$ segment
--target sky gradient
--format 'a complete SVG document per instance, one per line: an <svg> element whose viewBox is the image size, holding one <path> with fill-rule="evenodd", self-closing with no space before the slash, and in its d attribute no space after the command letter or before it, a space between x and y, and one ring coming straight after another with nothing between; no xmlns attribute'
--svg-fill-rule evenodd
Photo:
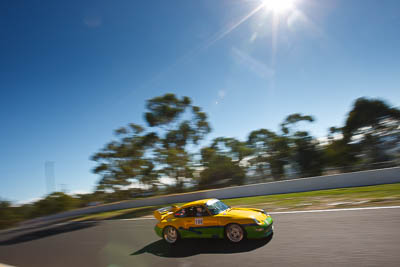
<svg viewBox="0 0 400 267"><path fill-rule="evenodd" d="M317 121L306 127L317 137L326 136L329 126L341 126L354 100L361 96L382 98L395 107L400 105L400 1L394 0L296 0L293 9L277 14L260 7L261 0L152 1L0 1L0 118L1 122L0 139L0 198L18 202L28 201L46 195L44 167L46 160L55 162L56 189L63 183L68 193L92 191L99 177L91 173L94 163L89 158L113 138L113 130L132 122L142 124L145 100L168 92L188 96L208 114L213 130L207 140L219 136L235 137L244 141L250 131L262 128L277 130L278 125L287 115L297 112L313 115Z"/></svg>

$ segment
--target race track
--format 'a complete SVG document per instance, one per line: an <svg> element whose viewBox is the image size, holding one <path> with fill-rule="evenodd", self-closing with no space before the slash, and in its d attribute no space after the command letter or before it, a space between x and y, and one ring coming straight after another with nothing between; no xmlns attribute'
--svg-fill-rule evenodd
<svg viewBox="0 0 400 267"><path fill-rule="evenodd" d="M387 209L348 210L342 211L302 213L274 214L275 224L275 232L272 238L265 240L251 240L239 245L232 245L223 240L185 240L178 245L171 248L156 236L153 230L155 219L140 220L127 220L63 224L45 228L36 228L25 231L17 231L0 235L0 263L17 266L113 266L180 266L184 267L195 266L359 266L400 266L400 208Z"/></svg>

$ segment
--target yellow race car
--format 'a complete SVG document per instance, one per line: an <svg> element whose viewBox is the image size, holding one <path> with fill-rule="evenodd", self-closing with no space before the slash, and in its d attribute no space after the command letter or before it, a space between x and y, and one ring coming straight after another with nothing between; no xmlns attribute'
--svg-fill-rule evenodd
<svg viewBox="0 0 400 267"><path fill-rule="evenodd" d="M221 201L217 199L204 199L184 204L181 206L171 206L154 211L154 215L158 222L155 227L156 234L161 237L167 242L171 244L175 243L181 238L226 238L233 243L237 243L241 241L245 238L262 238L271 235L273 231L273 221L271 216L261 209L245 208L232 208Z"/></svg>

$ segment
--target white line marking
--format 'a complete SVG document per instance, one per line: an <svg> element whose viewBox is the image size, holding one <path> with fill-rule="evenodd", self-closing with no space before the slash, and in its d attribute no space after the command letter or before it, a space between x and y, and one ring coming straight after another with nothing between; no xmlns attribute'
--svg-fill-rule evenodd
<svg viewBox="0 0 400 267"><path fill-rule="evenodd" d="M384 206L380 207L369 207L355 208L351 208L333 209L317 210L313 210L295 211L277 212L267 212L270 214L288 214L303 213L307 213L326 212L344 211L348 211L367 210L388 209L391 209L400 208L400 206Z"/></svg>
<svg viewBox="0 0 400 267"><path fill-rule="evenodd" d="M143 218L138 218L124 219L118 219L120 220L125 221L129 221L144 220L156 220L155 218L145 217L141 217Z"/></svg>
<svg viewBox="0 0 400 267"><path fill-rule="evenodd" d="M287 214L306 213L311 213L326 212L345 211L349 211L368 210L389 209L393 209L400 208L400 206L383 206L381 207L372 207L352 208L333 209L317 210L312 210L296 211L276 212L269 212L267 213L272 215L276 214ZM123 219L117 219L119 220L124 221L128 221L147 220L156 220L155 218L147 217L143 217L139 218Z"/></svg>
<svg viewBox="0 0 400 267"><path fill-rule="evenodd" d="M0 263L0 267L16 267L14 266L8 265Z"/></svg>

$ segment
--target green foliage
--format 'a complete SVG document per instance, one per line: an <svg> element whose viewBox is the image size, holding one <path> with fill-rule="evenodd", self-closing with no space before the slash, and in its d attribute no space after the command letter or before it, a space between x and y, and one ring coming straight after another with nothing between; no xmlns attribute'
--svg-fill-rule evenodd
<svg viewBox="0 0 400 267"><path fill-rule="evenodd" d="M283 133L287 135L291 130L290 126L293 126L299 122L303 121L314 122L314 118L311 116L307 115L303 115L299 113L295 113L288 116L286 118L281 124L281 129Z"/></svg>
<svg viewBox="0 0 400 267"><path fill-rule="evenodd" d="M255 157L249 162L255 167L258 174L264 177L269 173L274 177L274 179L278 180L284 177L284 165L288 163L288 159L290 155L289 140L287 137L281 136L273 132L266 129L260 129L250 133L247 143L249 147L253 149Z"/></svg>
<svg viewBox="0 0 400 267"><path fill-rule="evenodd" d="M1 229L7 228L13 226L18 222L21 220L21 216L17 213L14 207L12 207L10 202L6 201L0 200L0 229Z"/></svg>
<svg viewBox="0 0 400 267"><path fill-rule="evenodd" d="M243 184L245 177L245 172L237 163L233 162L231 158L227 156L216 154L209 158L208 157L205 169L201 172L200 176L200 180L198 184L199 189L203 189L219 187L233 185L239 185Z"/></svg>
<svg viewBox="0 0 400 267"><path fill-rule="evenodd" d="M305 131L294 131L295 125L302 121L313 122L314 120L312 116L297 113L287 116L281 124L282 136L267 129L261 129L251 132L247 142L249 146L255 150L255 156L251 161L252 164L261 175L265 175L266 166L269 167L268 172L277 180L282 179L285 175L285 165L291 166L303 177L321 175L323 168L323 154L318 148L318 142Z"/></svg>
<svg viewBox="0 0 400 267"><path fill-rule="evenodd" d="M400 110L396 108L391 107L383 101L378 99L374 99L359 98L355 102L353 107L348 116L344 127L343 128L343 137L346 143L350 145L355 143L359 146L361 156L364 162L373 163L390 160L391 158L386 152L387 150L400 144Z"/></svg>
<svg viewBox="0 0 400 267"><path fill-rule="evenodd" d="M214 139L210 147L205 147L201 149L201 163L204 168L200 174L200 179L198 185L200 189L233 185L242 185L246 176L245 166L240 165L242 160L246 157L252 155L253 149L249 147L245 143L233 138L226 138L220 137Z"/></svg>
<svg viewBox="0 0 400 267"><path fill-rule="evenodd" d="M167 177L175 179L177 191L182 191L185 179L193 178L193 169L191 165L191 155L187 150L187 145L197 145L211 130L207 120L207 115L201 111L200 107L192 105L192 101L187 97L178 98L173 94L165 94L165 95L148 100L147 105L148 112L145 113L145 118L149 126L155 129L159 137L158 141L155 145L153 162L158 165L157 173L158 177Z"/></svg>
<svg viewBox="0 0 400 267"><path fill-rule="evenodd" d="M81 206L81 199L74 197L68 195L61 192L56 192L47 196L43 199L41 199L33 203L21 205L22 206L12 206L10 202L6 201L0 201L0 229L16 226L19 222L37 217L44 216L61 212L77 208Z"/></svg>
<svg viewBox="0 0 400 267"><path fill-rule="evenodd" d="M299 173L303 177L317 176L322 175L324 161L323 163L323 153L317 146L318 144L316 140L305 132L296 132L294 139L294 144L295 144L293 156L298 168Z"/></svg>
<svg viewBox="0 0 400 267"><path fill-rule="evenodd" d="M157 152L157 160L163 167L157 172L162 176L176 179L176 188L177 188L176 192L179 192L183 190L184 183L185 179L193 177L193 170L190 164L190 156L188 152L182 149L176 148L171 148L167 149L159 149Z"/></svg>
<svg viewBox="0 0 400 267"><path fill-rule="evenodd" d="M146 107L150 111L145 113L145 118L150 127L158 126L168 124L172 122L184 112L187 107L191 104L191 100L187 97L183 97L180 101L174 94L169 93L162 96L156 97L147 101Z"/></svg>
<svg viewBox="0 0 400 267"><path fill-rule="evenodd" d="M281 125L284 136L287 136L289 143L290 151L289 151L291 159L292 165L294 165L298 172L301 177L317 176L322 174L323 169L324 165L323 158L323 153L318 147L318 141L313 137L309 135L308 131L293 131L294 126L298 123L303 121L308 122L314 122L314 117L307 115L302 115L298 113L288 116Z"/></svg>
<svg viewBox="0 0 400 267"><path fill-rule="evenodd" d="M56 192L49 195L45 198L38 201L33 204L32 212L29 217L35 217L48 215L57 213L73 209L79 207L80 201L78 198L75 198L61 192Z"/></svg>
<svg viewBox="0 0 400 267"><path fill-rule="evenodd" d="M93 172L102 176L98 186L98 190L108 190L106 189L116 190L121 189L121 187L130 185L133 179L138 179L145 183L153 183L156 179L156 175L154 171L154 165L151 159L147 155L151 150L156 142L158 142L158 136L154 133L145 133L143 127L135 124L131 124L127 127L121 128L115 131L116 136L119 137L119 141L113 141L108 144L91 158L98 163Z"/></svg>
<svg viewBox="0 0 400 267"><path fill-rule="evenodd" d="M192 101L187 97L178 98L173 94L166 94L148 100L146 106L147 110L144 114L148 129L136 124L131 124L127 127L118 128L115 133L119 139L108 144L91 158L98 163L93 172L101 175L101 179L98 185L98 189L113 192L123 189L131 184L134 179L145 184L155 185L161 177L175 178L177 186L182 188L185 179L192 177L193 170L191 166L192 161L191 154L187 150L187 145L197 145L211 130L207 120L207 115L197 106L192 105Z"/></svg>
<svg viewBox="0 0 400 267"><path fill-rule="evenodd" d="M384 134L384 132L389 130L392 131L398 130L399 123L400 119L400 109L390 107L388 104L381 100L373 99L360 98L355 101L353 108L349 113L344 128L344 136L347 140L357 134L367 133L374 134Z"/></svg>
<svg viewBox="0 0 400 267"><path fill-rule="evenodd" d="M353 144L347 144L342 138L338 140L334 140L330 141L330 143L325 146L323 151L324 155L324 161L326 166L342 168L349 171L351 170L351 166L358 163L357 154L357 145Z"/></svg>
<svg viewBox="0 0 400 267"><path fill-rule="evenodd" d="M49 195L45 198L37 201L31 204L26 204L19 206L12 206L10 202L6 201L0 201L0 229L16 226L20 222L24 220L31 219L36 217L48 215L65 211L80 207L80 199L72 197L66 194L60 192L56 192Z"/></svg>
<svg viewBox="0 0 400 267"><path fill-rule="evenodd" d="M399 129L400 111L379 100L358 99L346 120L345 126L339 128L331 126L327 144L321 144L309 132L298 129L298 125L304 122L314 122L313 116L296 113L287 116L280 125L280 132L274 132L267 129L260 129L251 132L246 142L226 137L215 138L210 145L201 149L200 165L195 165L195 147L211 130L207 120L207 115L187 97L180 98L173 94L167 94L147 100L144 115L148 128L134 124L115 130L118 139L107 144L103 150L92 157L98 164L94 171L102 176L98 186L98 190L111 190L107 193L125 189L134 179L146 184L155 186L161 177L175 178L175 188L169 190L176 192L184 191L184 183L199 173L199 187L204 188L221 184L241 184L248 173L255 173L260 177L272 177L277 180L285 178L288 170L300 177L316 176L323 174L326 167L344 167L345 171L353 170L355 164L366 162L364 158L368 158L370 162L374 162L391 159L384 153L391 144L398 144L400 138ZM120 198L116 192L112 198Z"/></svg>
<svg viewBox="0 0 400 267"><path fill-rule="evenodd" d="M190 98L186 97L178 98L173 94L165 94L165 95L153 98L147 101L147 105L148 112L145 113L145 118L149 127L159 127L158 132L162 134L161 141L164 147L168 149L171 146L182 149L188 144L196 144L206 136L211 130L211 129L207 121L207 115L203 112L202 112L200 107L192 105ZM189 116L189 118L185 119L184 115Z"/></svg>
<svg viewBox="0 0 400 267"><path fill-rule="evenodd" d="M246 157L251 155L253 154L253 150L249 147L245 143L233 138L220 137L215 139L214 139L211 146L214 150L221 154L225 155L231 158L236 161L240 161Z"/></svg>

